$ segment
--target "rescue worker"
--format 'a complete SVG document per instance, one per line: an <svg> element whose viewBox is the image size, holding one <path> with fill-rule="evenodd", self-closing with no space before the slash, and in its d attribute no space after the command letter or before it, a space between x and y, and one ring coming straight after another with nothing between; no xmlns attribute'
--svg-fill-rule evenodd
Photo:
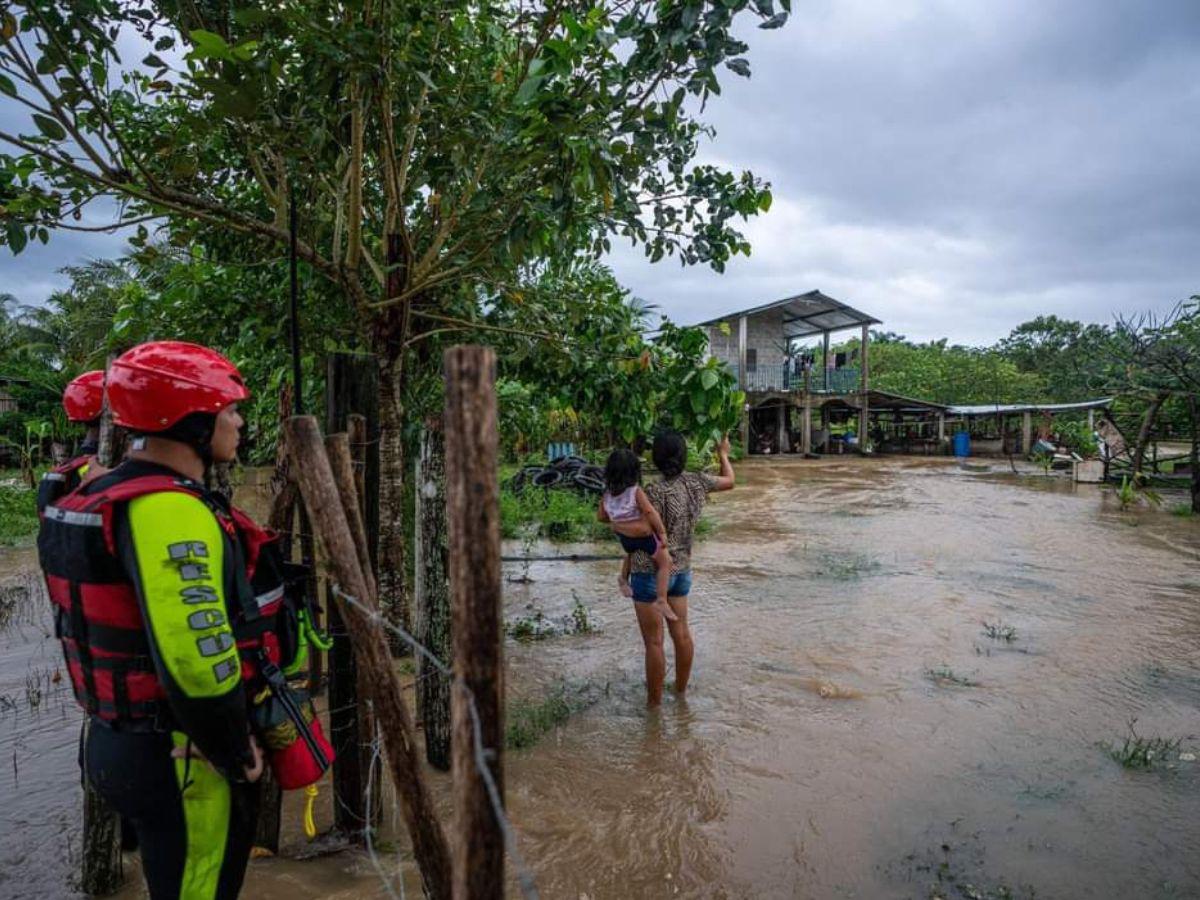
<svg viewBox="0 0 1200 900"><path fill-rule="evenodd" d="M269 535L202 485L207 465L234 460L242 421L236 404L250 396L237 369L221 353L193 344L166 340L136 346L111 364L107 387L114 423L128 429L133 439L124 462L46 507L37 543L73 688L90 721L80 757L84 775L113 810L135 829L151 898L229 898L238 895L249 857L257 819L257 782L264 759L250 728L251 697L265 685L264 672L279 662L279 639L274 631L283 596L282 562Z"/></svg>
<svg viewBox="0 0 1200 900"><path fill-rule="evenodd" d="M91 470L96 475L94 457L98 450L100 418L102 411L105 374L103 370L93 370L79 375L67 384L62 399L62 404L69 421L86 426L86 432L77 454L67 462L46 472L39 486L37 504L39 511L60 497L75 489Z"/></svg>

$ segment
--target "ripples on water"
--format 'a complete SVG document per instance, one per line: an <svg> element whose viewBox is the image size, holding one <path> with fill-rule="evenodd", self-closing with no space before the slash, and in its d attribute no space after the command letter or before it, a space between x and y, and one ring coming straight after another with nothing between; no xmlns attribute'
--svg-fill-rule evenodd
<svg viewBox="0 0 1200 900"><path fill-rule="evenodd" d="M510 693L535 700L564 678L608 685L607 696L534 747L505 757L509 804L544 898L791 897L927 898L939 887L938 872L987 896L1090 897L1200 897L1200 768L1194 763L1169 772L1126 773L1096 743L1122 738L1130 718L1142 734L1200 735L1200 575L1200 527L1160 512L1121 513L1100 490L1055 479L960 470L946 461L877 460L810 463L787 460L743 465L738 490L713 502L717 531L698 547L691 617L698 645L693 687L687 702L669 697L657 714L644 711L640 643L630 610L613 589L617 562L531 565L532 584L507 586L510 615L534 603L551 617L568 613L576 595L590 608L601 633L508 647ZM27 875L61 855L62 836L12 839L32 822L71 820L73 797L61 795L63 777L75 791L74 727L60 719L17 728L0 715L0 764L20 745L32 748L15 805L1 804L0 892ZM315 862L255 862L247 893L262 897L385 896L364 858L344 854ZM0 642L0 692L25 669ZM926 677L943 666L979 686L959 687ZM984 636L984 621L1016 628L1011 644ZM48 796L30 803L39 782ZM940 895L959 896L947 881Z"/></svg>

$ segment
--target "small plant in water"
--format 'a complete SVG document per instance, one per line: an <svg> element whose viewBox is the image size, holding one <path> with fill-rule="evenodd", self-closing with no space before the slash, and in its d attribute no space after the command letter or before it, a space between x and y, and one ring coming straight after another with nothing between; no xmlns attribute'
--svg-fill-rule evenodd
<svg viewBox="0 0 1200 900"><path fill-rule="evenodd" d="M979 683L965 676L957 674L947 664L936 668L926 669L925 676L936 684L964 687L978 687Z"/></svg>
<svg viewBox="0 0 1200 900"><path fill-rule="evenodd" d="M1183 518L1190 518L1196 515L1190 504L1182 503L1174 505L1171 509L1172 515Z"/></svg>
<svg viewBox="0 0 1200 900"><path fill-rule="evenodd" d="M1053 454L1043 451L1038 451L1031 456L1031 461L1042 468L1044 475L1049 476L1054 460Z"/></svg>
<svg viewBox="0 0 1200 900"><path fill-rule="evenodd" d="M1120 486L1113 489L1122 510L1127 511L1141 501L1150 506L1157 507L1161 505L1162 499L1160 494L1146 486L1138 487L1136 478L1131 480L1128 476L1123 476Z"/></svg>
<svg viewBox="0 0 1200 900"><path fill-rule="evenodd" d="M1138 735L1135 729L1136 717L1128 722L1128 734L1120 745L1103 741L1100 746L1107 752L1110 757L1124 768L1136 770L1149 770L1155 766L1178 758L1184 738L1145 737Z"/></svg>
<svg viewBox="0 0 1200 900"><path fill-rule="evenodd" d="M556 620L548 617L531 603L526 608L531 612L510 621L506 628L508 635L518 641L527 642L543 640L548 638L566 635L596 633L599 629L591 619L589 611L576 592L572 591L574 598L574 604L570 613Z"/></svg>
<svg viewBox="0 0 1200 900"><path fill-rule="evenodd" d="M983 634L988 637L994 640L1000 640L1006 642L1013 642L1017 640L1017 629L1013 626L1005 624L1002 622L991 623L983 621Z"/></svg>

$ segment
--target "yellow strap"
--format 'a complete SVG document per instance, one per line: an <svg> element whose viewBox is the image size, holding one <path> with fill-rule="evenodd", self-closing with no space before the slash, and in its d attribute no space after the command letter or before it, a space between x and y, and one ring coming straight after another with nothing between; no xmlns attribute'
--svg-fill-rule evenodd
<svg viewBox="0 0 1200 900"><path fill-rule="evenodd" d="M306 800L303 822L305 833L310 840L317 836L317 831L314 818L314 804L318 794L318 789L316 785L310 785L305 788Z"/></svg>

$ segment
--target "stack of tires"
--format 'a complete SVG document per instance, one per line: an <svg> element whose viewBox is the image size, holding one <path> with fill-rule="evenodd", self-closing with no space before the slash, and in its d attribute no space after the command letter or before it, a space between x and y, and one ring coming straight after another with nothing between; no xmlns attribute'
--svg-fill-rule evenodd
<svg viewBox="0 0 1200 900"><path fill-rule="evenodd" d="M604 490L603 469L577 456L565 456L544 465L527 465L515 474L510 481L510 487L515 494L519 495L529 488L574 490L582 494L601 494Z"/></svg>

